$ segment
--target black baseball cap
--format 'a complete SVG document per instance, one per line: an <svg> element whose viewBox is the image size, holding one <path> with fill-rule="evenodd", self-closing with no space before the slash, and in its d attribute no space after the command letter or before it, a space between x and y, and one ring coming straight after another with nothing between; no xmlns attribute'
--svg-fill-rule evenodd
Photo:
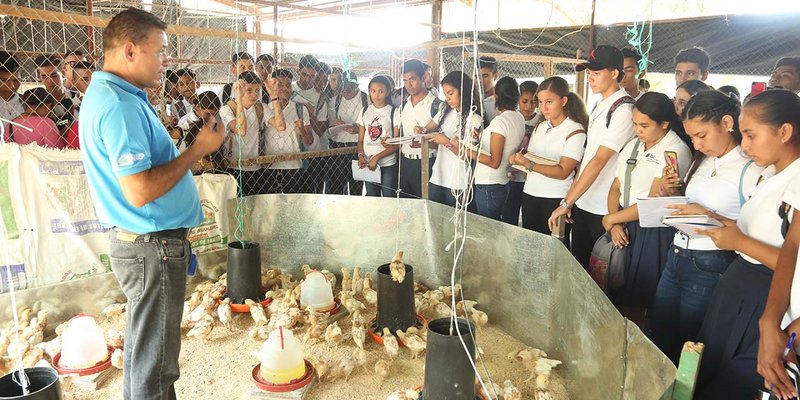
<svg viewBox="0 0 800 400"><path fill-rule="evenodd" d="M619 73L618 81L622 79L623 73L624 58L622 53L618 48L607 45L600 45L591 52L586 62L575 65L575 70L578 72L588 69L594 71L598 71L604 69L617 69Z"/></svg>

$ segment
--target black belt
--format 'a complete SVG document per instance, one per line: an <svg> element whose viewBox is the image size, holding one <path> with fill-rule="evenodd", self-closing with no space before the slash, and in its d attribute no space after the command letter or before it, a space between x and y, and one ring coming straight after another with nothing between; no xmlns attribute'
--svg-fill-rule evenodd
<svg viewBox="0 0 800 400"><path fill-rule="evenodd" d="M168 238L187 239L188 235L188 228L181 228L152 232L144 234L140 234L122 229L118 227L112 228L117 232L116 237L120 240L134 242L138 237L144 237L146 242L151 238L157 237L164 238Z"/></svg>

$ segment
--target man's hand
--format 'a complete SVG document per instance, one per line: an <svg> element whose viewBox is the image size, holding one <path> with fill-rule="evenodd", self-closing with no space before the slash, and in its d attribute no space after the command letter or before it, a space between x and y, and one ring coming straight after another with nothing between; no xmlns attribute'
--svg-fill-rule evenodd
<svg viewBox="0 0 800 400"><path fill-rule="evenodd" d="M224 139L224 128L223 124L212 117L207 120L197 136L192 147L198 149L202 155L209 154L219 149Z"/></svg>

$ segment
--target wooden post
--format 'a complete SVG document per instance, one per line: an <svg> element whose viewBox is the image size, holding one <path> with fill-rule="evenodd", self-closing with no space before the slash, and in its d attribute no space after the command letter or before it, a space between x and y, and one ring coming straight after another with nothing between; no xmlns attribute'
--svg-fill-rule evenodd
<svg viewBox="0 0 800 400"><path fill-rule="evenodd" d="M693 396L700 364L701 363L704 347L704 343L686 342L683 347L680 357L679 363L671 399L674 400L691 400Z"/></svg>
<svg viewBox="0 0 800 400"><path fill-rule="evenodd" d="M278 7L276 3L273 9L273 34L278 37ZM273 47L273 54L276 65L277 69L277 65L280 61L278 58L278 43L276 40Z"/></svg>
<svg viewBox="0 0 800 400"><path fill-rule="evenodd" d="M591 53L595 46L595 18L596 4L596 0L592 0L591 19L589 34L589 40L588 44L587 55Z"/></svg>
<svg viewBox="0 0 800 400"><path fill-rule="evenodd" d="M553 60L549 60L544 63L544 77L545 79L551 77L553 74Z"/></svg>
<svg viewBox="0 0 800 400"><path fill-rule="evenodd" d="M255 17L254 26L254 32L259 35L261 34L261 28L262 20L260 15L256 15ZM255 43L255 53L254 55L256 58L261 55L261 40L256 40Z"/></svg>
<svg viewBox="0 0 800 400"><path fill-rule="evenodd" d="M95 54L95 46L94 27L88 25L86 26L87 34L87 57L90 61L94 63L96 59ZM93 0L86 0L86 15L92 18L93 14ZM100 70L100 65L96 67Z"/></svg>
<svg viewBox="0 0 800 400"><path fill-rule="evenodd" d="M421 151L421 198L427 200L429 197L428 185L429 181L429 145L427 141L423 141ZM441 39L442 0L433 0L432 5L432 24L431 29L432 33L431 38L434 42ZM427 51L427 58L432 71L432 79L436 87L439 80L441 57L441 49L437 47L431 48Z"/></svg>
<svg viewBox="0 0 800 400"><path fill-rule="evenodd" d="M584 69L583 71L577 72L576 75L575 92L585 103L587 99L586 96L586 73ZM579 48L576 52L576 58L580 59L582 55L582 52Z"/></svg>

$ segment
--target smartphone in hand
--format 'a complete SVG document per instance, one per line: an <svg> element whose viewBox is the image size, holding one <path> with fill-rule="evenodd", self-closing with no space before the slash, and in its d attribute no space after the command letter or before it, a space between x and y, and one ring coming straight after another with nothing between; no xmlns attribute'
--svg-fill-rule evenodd
<svg viewBox="0 0 800 400"><path fill-rule="evenodd" d="M670 167L671 170L675 173L679 173L677 153L674 151L665 151L664 154L666 165Z"/></svg>

